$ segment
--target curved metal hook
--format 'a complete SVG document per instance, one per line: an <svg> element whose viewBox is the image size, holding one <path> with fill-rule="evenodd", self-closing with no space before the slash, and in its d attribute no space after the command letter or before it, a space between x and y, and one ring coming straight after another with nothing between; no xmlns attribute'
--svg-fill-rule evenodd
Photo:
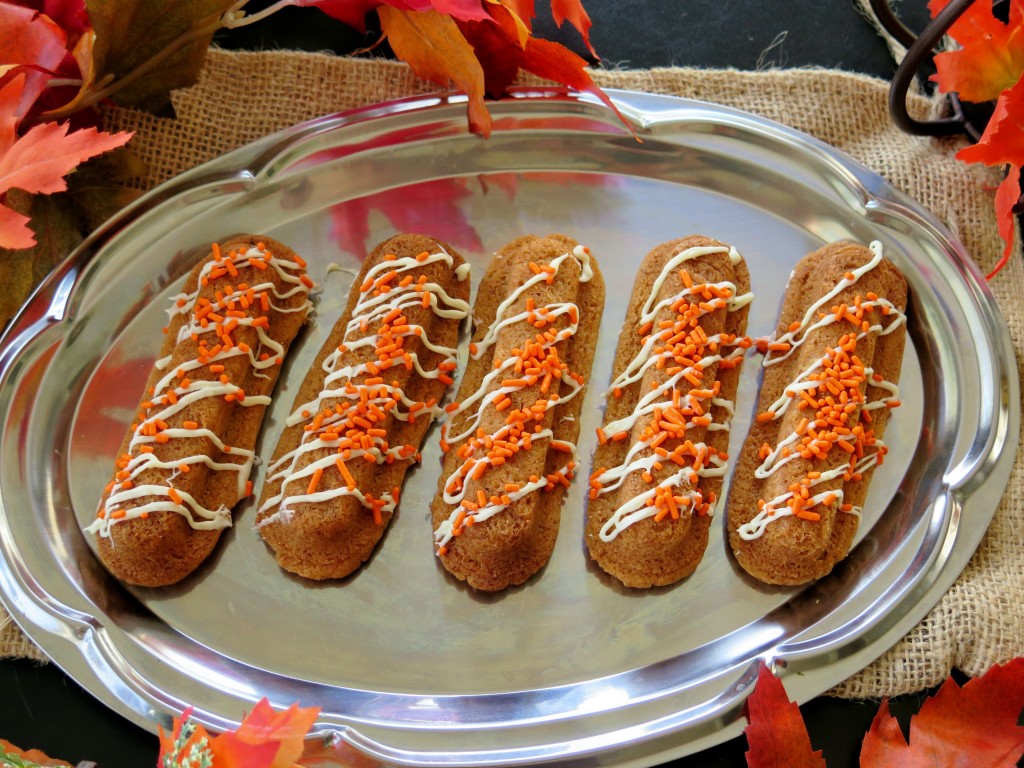
<svg viewBox="0 0 1024 768"><path fill-rule="evenodd" d="M870 7L876 18L886 31L891 35L902 45L908 48L912 46L917 36L904 25L893 12L888 0L869 0Z"/></svg>
<svg viewBox="0 0 1024 768"><path fill-rule="evenodd" d="M981 136L966 120L959 99L953 94L950 99L954 115L948 117L929 121L920 121L910 116L907 110L906 98L909 87L917 72L925 61L931 59L935 46L975 0L952 0L915 40L901 23L902 33L909 36L910 47L894 76L890 87L888 104L894 123L902 130L913 135L950 135L963 132L976 142ZM878 0L872 0L872 9L877 11ZM892 15L885 2L887 14Z"/></svg>

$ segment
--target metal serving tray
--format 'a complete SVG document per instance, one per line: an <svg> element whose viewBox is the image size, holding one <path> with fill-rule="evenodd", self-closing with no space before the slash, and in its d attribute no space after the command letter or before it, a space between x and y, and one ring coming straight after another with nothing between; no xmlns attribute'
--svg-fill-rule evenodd
<svg viewBox="0 0 1024 768"><path fill-rule="evenodd" d="M960 244L918 205L852 160L812 138L749 114L671 97L612 92L642 143L595 99L526 89L492 107L496 127L489 141L467 133L464 99L450 95L413 98L307 122L190 171L149 194L87 241L47 279L5 335L0 350L0 590L9 612L43 650L103 703L151 730L190 704L197 720L216 728L233 726L262 695L279 707L295 702L323 707L319 728L385 764L469 766L561 761L568 765L653 765L739 734L742 706L761 659L777 663L793 698L806 701L870 663L917 623L951 585L977 547L1005 487L1019 431L1018 385L1008 333L982 280ZM272 450L297 384L341 308L358 261L377 241L401 230L425 232L449 241L471 261L476 283L491 252L522 233L568 232L592 248L609 286L598 353L583 413L581 456L592 452L613 353L638 263L650 248L669 238L698 233L728 241L746 255L756 296L748 332L769 334L790 269L809 250L838 239L879 240L912 286L910 336L901 383L903 403L889 426L890 458L874 477L857 546L832 575L804 589L767 588L745 577L728 554L719 514L704 561L693 576L671 588L626 591L589 564L582 541L586 483L577 481L566 499L558 544L548 567L525 585L494 596L473 594L435 563L428 507L440 465L436 431L406 485L399 514L371 561L343 583L313 584L283 574L253 529L255 504L243 503L211 561L175 588L126 590L100 567L79 527L91 518L159 342L168 297L211 241L236 232L259 232L281 239L307 258L320 289L316 321L295 349L261 439L264 455ZM745 368L733 431L733 453L749 425L760 367L755 355Z"/></svg>

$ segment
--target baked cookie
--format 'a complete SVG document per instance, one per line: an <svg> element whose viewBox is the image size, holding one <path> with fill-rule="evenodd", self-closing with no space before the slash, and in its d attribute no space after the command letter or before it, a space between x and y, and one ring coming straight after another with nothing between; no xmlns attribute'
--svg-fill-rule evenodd
<svg viewBox="0 0 1024 768"><path fill-rule="evenodd" d="M310 579L334 579L350 575L372 554L399 504L401 487L408 469L420 459L420 448L431 423L443 411L441 401L453 380L460 324L469 315L469 267L454 249L425 235L402 234L383 242L368 256L350 294L346 311L336 324L297 393L295 403L268 468L257 516L257 528L283 569Z"/></svg>
<svg viewBox="0 0 1024 768"><path fill-rule="evenodd" d="M526 236L507 245L496 255L483 279L474 307L475 330L468 366L442 432L443 470L432 506L434 539L440 561L449 572L478 590L495 591L524 582L548 562L558 533L563 495L580 464L575 447L585 386L591 370L604 301L604 282L590 251L565 235L545 237Z"/></svg>
<svg viewBox="0 0 1024 768"><path fill-rule="evenodd" d="M148 380L136 420L127 431L121 446L114 477L104 490L96 519L85 529L95 535L100 558L115 576L130 584L155 587L175 583L194 571L213 549L223 529L232 524L231 511L240 499L251 494L250 477L258 433L285 355L311 309L308 295L313 283L307 275L304 261L284 245L262 236L246 235L213 245L210 255L192 270L180 295L174 297L162 350Z"/></svg>
<svg viewBox="0 0 1024 768"><path fill-rule="evenodd" d="M598 447L595 453L585 534L589 554L602 569L629 587L643 588L671 584L694 572L708 544L710 522L720 495L728 460L729 426L745 351L751 344L745 333L751 295L749 275L741 255L727 244L694 235L665 243L652 250L641 264L618 343L603 425L598 431Z"/></svg>
<svg viewBox="0 0 1024 768"><path fill-rule="evenodd" d="M730 493L728 517L729 542L739 564L753 577L770 584L799 585L825 576L847 554L859 525L859 515L874 468L883 462L887 449L882 439L891 409L899 404L898 384L906 333L907 286L903 274L883 256L880 244L862 245L844 242L825 246L802 259L790 279L774 338L765 345L764 371L756 419L742 447Z"/></svg>

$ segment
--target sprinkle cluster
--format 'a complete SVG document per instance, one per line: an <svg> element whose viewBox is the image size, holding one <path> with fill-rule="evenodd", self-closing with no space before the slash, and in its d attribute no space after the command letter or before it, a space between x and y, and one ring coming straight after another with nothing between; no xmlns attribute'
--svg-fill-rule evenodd
<svg viewBox="0 0 1024 768"><path fill-rule="evenodd" d="M552 284L565 260L574 259L581 265L581 283L592 277L588 249L578 245L573 252L557 257L547 264L528 263L532 275L499 306L495 319L483 338L470 346L470 355L477 360L496 342L499 332L510 327L523 335L507 360L497 359L477 390L462 401L448 405L450 420L442 426L441 448L446 454L453 450L462 463L444 482L443 499L455 509L435 532L438 555L447 555L449 540L462 534L466 528L492 517L531 493L569 486L578 464L575 444L556 439L548 423L551 410L577 396L586 383L584 377L570 369L560 355L558 345L571 339L579 326L579 309L573 302L553 302L539 307L533 297L523 295L540 283ZM566 463L549 474L532 474L515 483L490 482L486 473L531 450L550 450L566 454ZM501 414L496 430L489 432L481 425L487 413ZM455 435L450 432L456 422L463 429ZM459 423L453 420L466 414Z"/></svg>
<svg viewBox="0 0 1024 768"><path fill-rule="evenodd" d="M710 313L734 310L749 300L749 295L737 296L734 283L696 283L687 269L675 269L680 263L712 253L732 252L725 248L693 248L670 260L655 288L674 282L680 288L667 300L643 313L638 331L642 346L628 367L614 380L611 395L621 399L626 386L649 380L650 392L641 393L631 414L596 430L600 445L634 439L621 465L600 468L591 475L589 496L593 501L622 487L629 475L638 474L649 488L618 506L600 532L602 540L611 541L624 529L643 519L679 519L682 514L711 515L717 497L710 491L706 494L697 486L701 477L723 475L729 455L691 436L691 430L728 430L728 423L716 423L711 410L718 405L731 417L732 403L722 398L718 371L737 367L752 343L749 338L726 332L709 336L701 325ZM656 322L655 311L667 307L672 316ZM703 383L709 369L715 376L709 387Z"/></svg>
<svg viewBox="0 0 1024 768"><path fill-rule="evenodd" d="M804 413L790 434L781 435L777 445L761 444L758 455L762 462L754 476L764 480L791 461L804 460L811 467L774 499L758 499L759 514L737 530L747 540L759 537L771 521L790 515L809 521L820 521L823 509L837 504L840 511L856 514L860 511L844 500L844 489L815 491L815 487L831 481L859 482L867 471L882 464L888 450L872 429L872 409L899 407L898 387L878 374L858 356L858 345L871 334L887 335L905 322L905 315L888 300L872 292L854 296L850 303L829 304L833 299L881 261L880 249L876 248L874 258L861 267L846 273L836 286L810 309L802 320L795 321L775 343L762 342L759 347L768 353L764 366L779 364L807 340L810 331L839 323L850 327L824 355L798 374L771 406L755 418L760 424L778 420L792 407ZM847 456L838 466L834 456L837 451ZM869 395L870 388L882 394Z"/></svg>
<svg viewBox="0 0 1024 768"><path fill-rule="evenodd" d="M187 348L190 341L196 356L180 362L149 390L130 429L132 434L127 451L117 458L115 478L105 487L105 499L94 522L86 529L108 537L111 525L123 519L146 518L153 512L174 512L182 515L195 529L217 529L231 525L229 505L207 510L193 495L175 486L176 479L186 475L200 463L215 471L237 472L239 498L252 494L250 475L254 454L250 448L227 445L210 425L182 417L183 411L202 412L201 402L215 397L244 408L271 403L268 395L249 395L229 373L238 366L224 364L236 357L247 358L246 374L271 378L260 372L281 364L285 347L269 335L274 313L309 312L308 291L314 285L305 272L306 263L297 255L288 260L277 256L261 242L252 247L223 253L217 243L212 245L212 256L202 267L195 292L175 296L169 314L187 317L176 337L177 348ZM199 452L170 462L159 458L160 448L175 441L199 439L213 446L221 461ZM151 469L167 470L168 476L164 482L138 483L139 475ZM170 369L173 356L156 361L157 370ZM301 294L301 302L288 301Z"/></svg>
<svg viewBox="0 0 1024 768"><path fill-rule="evenodd" d="M456 349L432 343L424 327L409 320L410 309L431 309L435 314L458 322L469 313L468 303L448 295L442 286L430 281L422 269L440 261L451 267L455 261L448 252L429 253L425 251L413 257L400 257L390 252L368 271L341 344L324 359L324 386L315 401L301 405L287 420L289 427L302 424L303 436L300 445L271 464L268 482L280 482L279 492L263 502L260 515L278 505L277 512L259 521L261 526L273 521L286 522L296 504L352 496L370 511L377 525L399 504L400 492L398 485L374 494L365 482L361 488L350 462L361 461L374 466L421 458L416 445L391 445L388 429L395 421L413 423L418 418L432 419L441 412L436 396L423 401L409 398L404 382L411 375L435 379L446 386L454 382L450 374L456 367ZM418 348L442 355L435 369L422 368Z"/></svg>

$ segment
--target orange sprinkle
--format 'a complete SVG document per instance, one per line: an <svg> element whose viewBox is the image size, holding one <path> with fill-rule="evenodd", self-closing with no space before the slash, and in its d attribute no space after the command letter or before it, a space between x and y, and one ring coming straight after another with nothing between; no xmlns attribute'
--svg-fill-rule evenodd
<svg viewBox="0 0 1024 768"><path fill-rule="evenodd" d="M348 469L342 458L340 457L336 459L335 463L345 483L348 490L353 490L356 486L354 478Z"/></svg>
<svg viewBox="0 0 1024 768"><path fill-rule="evenodd" d="M306 492L307 495L315 493L322 477L324 471L320 468L317 468L314 472L312 476Z"/></svg>

